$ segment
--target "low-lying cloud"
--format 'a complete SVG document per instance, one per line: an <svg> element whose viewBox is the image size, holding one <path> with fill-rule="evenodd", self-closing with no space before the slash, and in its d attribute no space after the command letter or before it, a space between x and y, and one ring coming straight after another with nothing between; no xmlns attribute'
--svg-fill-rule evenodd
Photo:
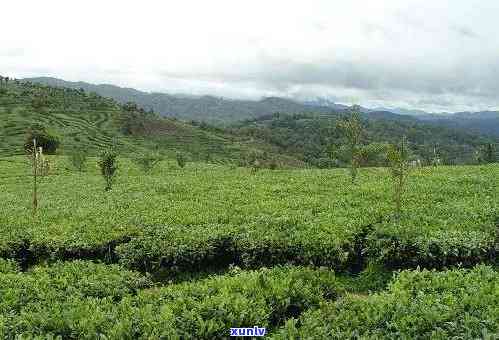
<svg viewBox="0 0 499 340"><path fill-rule="evenodd" d="M189 1L161 3L154 1L107 3L92 0L84 3L70 5L62 1L40 4L34 1L8 2L5 27L10 27L8 34L0 35L0 73L18 77L49 75L71 80L112 83L157 92L208 94L238 98L256 98L275 95L299 99L327 97L342 103L357 103L367 106L403 107L440 111L499 109L499 37L496 33L496 15L499 11L499 3L492 0L470 1L391 1L377 2L353 1L346 3L327 1L256 1L248 2L218 1L214 3Z"/></svg>

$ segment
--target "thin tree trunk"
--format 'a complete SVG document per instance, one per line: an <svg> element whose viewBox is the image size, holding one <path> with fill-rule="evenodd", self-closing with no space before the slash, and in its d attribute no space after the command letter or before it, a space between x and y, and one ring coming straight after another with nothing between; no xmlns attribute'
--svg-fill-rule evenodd
<svg viewBox="0 0 499 340"><path fill-rule="evenodd" d="M33 171L34 179L33 198L33 215L35 215L37 211L38 200L37 199L37 154L36 150L37 146L36 143L36 139L33 139Z"/></svg>

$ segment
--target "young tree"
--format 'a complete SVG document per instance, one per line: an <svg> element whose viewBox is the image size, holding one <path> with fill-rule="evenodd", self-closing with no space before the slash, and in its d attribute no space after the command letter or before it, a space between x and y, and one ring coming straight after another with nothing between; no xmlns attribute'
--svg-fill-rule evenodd
<svg viewBox="0 0 499 340"><path fill-rule="evenodd" d="M483 153L483 160L487 163L492 163L496 162L496 156L495 149L492 143L488 143L485 147Z"/></svg>
<svg viewBox="0 0 499 340"><path fill-rule="evenodd" d="M33 201L32 205L33 209L33 215L35 215L37 211L38 203L37 181L37 170L38 166L37 161L38 163L37 144L36 139L33 139L32 152L31 156L32 154L33 175Z"/></svg>
<svg viewBox="0 0 499 340"><path fill-rule="evenodd" d="M180 152L177 152L176 155L177 164L178 164L180 168L184 168L186 164L186 159L184 155Z"/></svg>
<svg viewBox="0 0 499 340"><path fill-rule="evenodd" d="M359 145L361 141L363 130L360 117L360 107L356 105L350 109L350 116L338 122L338 125L341 130L343 130L344 134L347 139L348 143L348 148L350 159L350 170L352 183L354 183L356 178L359 164Z"/></svg>
<svg viewBox="0 0 499 340"><path fill-rule="evenodd" d="M394 187L394 199L396 211L396 216L399 217L401 212L402 200L402 196L404 191L409 169L408 158L408 150L406 145L406 141L405 136L399 145L391 145L388 150L387 155L387 159L389 163L390 170L393 181Z"/></svg>
<svg viewBox="0 0 499 340"><path fill-rule="evenodd" d="M105 190L107 191L111 190L113 184L117 169L117 159L116 161L117 155L113 149L109 149L102 152L99 159L98 164L101 170L101 173L105 180Z"/></svg>

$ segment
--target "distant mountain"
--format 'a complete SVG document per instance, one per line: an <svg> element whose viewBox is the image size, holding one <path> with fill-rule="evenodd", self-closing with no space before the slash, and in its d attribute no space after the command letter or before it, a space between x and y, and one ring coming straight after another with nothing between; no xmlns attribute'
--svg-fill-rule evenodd
<svg viewBox="0 0 499 340"><path fill-rule="evenodd" d="M397 108L388 109L384 108L379 108L374 111L392 112L400 115L404 115L412 117L421 121L435 125L453 128L463 129L469 132L487 135L495 137L499 137L499 111L462 112L450 113L431 113L421 110L412 110Z"/></svg>
<svg viewBox="0 0 499 340"><path fill-rule="evenodd" d="M349 108L349 106L335 103L335 102L326 98L319 97L313 100L304 101L303 103L310 106L329 107L336 110L344 110Z"/></svg>
<svg viewBox="0 0 499 340"><path fill-rule="evenodd" d="M275 97L265 98L261 100L235 100L210 96L197 96L181 94L147 93L130 88L124 88L107 84L96 85L84 82L70 82L55 78L45 77L27 78L23 80L52 86L78 89L82 88L88 92L94 92L102 96L112 98L121 103L134 102L146 110L152 110L164 116L175 117L184 120L204 121L212 124L227 125L238 121L258 118L276 113L329 115L344 112L349 106L334 103L331 99L319 98L303 102L299 102L288 99ZM433 125L465 130L474 133L499 137L499 112L495 111L450 113L442 114L434 114L419 110L411 110L399 108L388 109L384 108L369 109L360 108L368 118L379 119L393 119L409 121L419 120Z"/></svg>
<svg viewBox="0 0 499 340"><path fill-rule="evenodd" d="M465 129L470 132L484 134L492 136L499 137L499 111L484 111L480 112L460 112L452 114L429 114L418 116L417 118L429 123L454 128Z"/></svg>
<svg viewBox="0 0 499 340"><path fill-rule="evenodd" d="M393 108L388 108L380 107L373 110L382 111L388 111L401 115L420 116L424 116L429 114L431 113L421 110L413 109Z"/></svg>
<svg viewBox="0 0 499 340"><path fill-rule="evenodd" d="M246 119L251 119L278 112L290 114L307 113L331 113L336 110L346 108L346 106L330 107L308 105L287 99L274 97L266 98L258 101L246 100L234 100L209 96L199 96L173 95L161 93L148 93L129 88L123 88L109 84L96 85L83 82L70 82L54 78L45 77L27 78L23 80L52 86L78 89L82 88L88 92L94 92L102 96L112 98L121 103L134 102L146 110L151 109L164 116L174 117L186 120L192 120L205 121L211 123L229 123Z"/></svg>

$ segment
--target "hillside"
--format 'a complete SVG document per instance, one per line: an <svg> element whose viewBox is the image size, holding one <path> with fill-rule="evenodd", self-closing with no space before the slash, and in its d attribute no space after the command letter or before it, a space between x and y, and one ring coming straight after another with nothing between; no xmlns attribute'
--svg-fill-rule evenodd
<svg viewBox="0 0 499 340"><path fill-rule="evenodd" d="M103 96L112 98L121 103L134 102L146 110L152 109L164 116L173 117L185 120L196 120L220 124L258 117L279 112L292 114L297 113L329 113L346 107L340 105L335 107L320 107L299 103L288 99L271 97L257 101L247 100L233 100L208 96L194 97L174 95L159 93L148 93L128 88L123 88L112 85L96 85L83 82L69 82L55 78L42 77L38 78L28 78L24 80L47 85L77 89L81 88L88 92L94 92Z"/></svg>
<svg viewBox="0 0 499 340"><path fill-rule="evenodd" d="M290 157L281 156L274 153L276 148L267 144L253 141L248 138L235 137L221 130L194 125L174 119L163 118L134 107L128 109L112 100L96 94L74 89L54 87L11 80L0 84L0 156L19 154L23 152L23 145L28 129L35 124L43 126L62 140L60 153L70 152L76 148L85 148L91 153L96 153L99 149L112 145L118 145L122 153L138 152L153 149L172 156L178 151L185 153L190 160L226 161L239 162L252 153L257 152L263 157L275 160L283 164L299 165L300 163Z"/></svg>
<svg viewBox="0 0 499 340"><path fill-rule="evenodd" d="M417 119L434 125L462 129L470 132L492 136L499 137L499 111L460 112L450 113L431 113L420 110L410 110L398 108L391 109L379 108L378 111L389 111L401 115L411 116Z"/></svg>
<svg viewBox="0 0 499 340"><path fill-rule="evenodd" d="M452 114L448 114L444 115L440 114L433 114L421 115L416 118L432 124L463 129L465 129L471 132L479 133L497 137L499 137L499 111L484 111L480 112L459 112Z"/></svg>
<svg viewBox="0 0 499 340"><path fill-rule="evenodd" d="M53 86L80 89L114 99L120 103L134 102L146 110L151 109L164 116L188 120L204 121L212 124L225 125L241 120L252 119L277 113L296 114L308 113L319 114L327 114L344 111L348 106L338 104L326 99L319 98L302 103L282 98L266 98L258 101L244 100L233 100L208 96L171 95L172 94L142 92L131 88L125 88L106 84L96 85L84 82L71 82L49 77L39 77L35 78L26 78L27 81ZM425 122L432 125L453 129L459 129L478 134L484 134L494 137L499 137L499 112L495 111L477 112L463 112L444 114L433 114L420 110L388 109L372 109L362 108L365 113L375 116L381 112L392 115L384 118L402 119L406 117Z"/></svg>
<svg viewBox="0 0 499 340"><path fill-rule="evenodd" d="M436 155L444 164L471 164L475 162L476 153L487 143L497 143L497 138L485 137L461 130L438 126L422 122L412 117L396 115L390 112L379 111L363 113L363 125L364 129L363 148L364 165L384 165L384 159L382 155L387 143L399 143L403 136L407 136L413 159L419 159L429 164ZM281 148L283 152L292 154L312 164L319 166L325 166L344 165L348 163L348 159L344 134L337 126L337 121L342 118L342 114L314 115L291 115L276 114L235 124L230 131L235 134L252 136L258 139L262 139ZM333 154L333 160L329 159Z"/></svg>

